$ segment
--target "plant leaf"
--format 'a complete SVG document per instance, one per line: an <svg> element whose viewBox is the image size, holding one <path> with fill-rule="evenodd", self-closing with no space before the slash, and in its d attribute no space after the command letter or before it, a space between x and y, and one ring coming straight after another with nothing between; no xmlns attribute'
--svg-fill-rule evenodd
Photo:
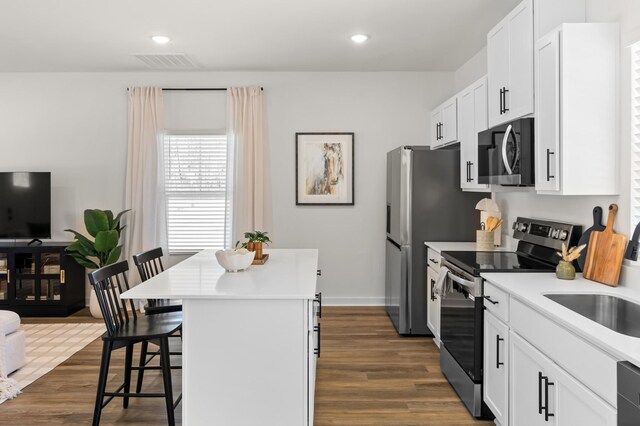
<svg viewBox="0 0 640 426"><path fill-rule="evenodd" d="M119 233L115 230L99 231L96 236L95 246L95 250L99 253L108 253L115 248L118 244L119 238Z"/></svg>
<svg viewBox="0 0 640 426"><path fill-rule="evenodd" d="M109 265L115 263L119 260L122 250L122 245L116 247L110 251L106 261L104 265Z"/></svg>
<svg viewBox="0 0 640 426"><path fill-rule="evenodd" d="M125 209L127 210L122 211L119 213L117 215L113 220L111 224L109 229L116 230L114 229L118 229L121 231L124 227L120 228L120 223L122 216L126 213L130 211L130 209Z"/></svg>
<svg viewBox="0 0 640 426"><path fill-rule="evenodd" d="M113 212L110 210L106 210L104 211L106 215L107 216L109 229L113 229L113 225L114 219Z"/></svg>
<svg viewBox="0 0 640 426"><path fill-rule="evenodd" d="M73 253L70 253L69 256L73 257L76 261L77 263L86 268L91 269L99 269L98 265L94 262L86 258L81 255Z"/></svg>
<svg viewBox="0 0 640 426"><path fill-rule="evenodd" d="M67 229L64 231L73 233L75 235L76 239L79 243L84 249L88 256L98 256L94 246L94 243L86 237L76 231L69 229Z"/></svg>
<svg viewBox="0 0 640 426"><path fill-rule="evenodd" d="M91 236L96 237L98 233L102 231L106 231L110 229L109 224L108 216L104 211L97 209L88 209L84 211L84 220L87 231Z"/></svg>

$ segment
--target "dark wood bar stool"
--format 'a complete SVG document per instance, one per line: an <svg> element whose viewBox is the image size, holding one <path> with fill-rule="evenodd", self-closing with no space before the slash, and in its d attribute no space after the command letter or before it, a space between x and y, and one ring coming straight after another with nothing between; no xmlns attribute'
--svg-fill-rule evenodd
<svg viewBox="0 0 640 426"><path fill-rule="evenodd" d="M181 398L181 394L175 403L173 398L169 344L169 337L181 330L181 320L177 316L169 314L160 314L141 317L137 316L133 300L129 300L130 311L127 307L127 302L120 299L120 294L130 289L126 274L129 265L125 260L99 269L89 274L90 281L95 291L107 330L102 336L103 346L101 364L93 420L93 426L99 425L102 409L116 397L123 397L123 408L128 408L129 397L153 397L164 398L166 407L169 425L175 425L174 411ZM164 393L130 393L131 371L138 370L138 376L146 369L162 369ZM160 367L132 367L133 350L136 343L146 345L150 341L157 342L160 347ZM125 347L124 383L111 393L106 390L110 361L112 351Z"/></svg>
<svg viewBox="0 0 640 426"><path fill-rule="evenodd" d="M141 281L146 281L151 278L164 271L162 260L163 252L161 246L133 256L134 263L137 268ZM150 315L158 313L165 313L182 311L182 304L172 304L170 299L148 299L145 308L145 314Z"/></svg>
<svg viewBox="0 0 640 426"><path fill-rule="evenodd" d="M161 246L132 256L142 282L146 281L151 278L164 271L164 267L162 261L163 252ZM178 304L172 304L172 301L168 299L148 299L144 308L145 315L166 314L171 314L182 320L182 305ZM148 342L142 342L141 348L139 368L146 366L159 354L159 351L153 352L148 352ZM137 379L136 392L141 392L144 374L144 370L140 370ZM171 353L171 355L180 354L182 352Z"/></svg>

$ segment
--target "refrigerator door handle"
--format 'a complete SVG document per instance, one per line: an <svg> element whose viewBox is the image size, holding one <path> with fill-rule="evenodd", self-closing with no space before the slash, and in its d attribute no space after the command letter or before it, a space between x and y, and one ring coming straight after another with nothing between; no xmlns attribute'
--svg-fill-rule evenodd
<svg viewBox="0 0 640 426"><path fill-rule="evenodd" d="M401 246L401 260L402 282L406 297L406 303L407 309L405 315L406 324L410 333L412 328L412 315L413 301L411 285L412 280L411 265L411 246Z"/></svg>

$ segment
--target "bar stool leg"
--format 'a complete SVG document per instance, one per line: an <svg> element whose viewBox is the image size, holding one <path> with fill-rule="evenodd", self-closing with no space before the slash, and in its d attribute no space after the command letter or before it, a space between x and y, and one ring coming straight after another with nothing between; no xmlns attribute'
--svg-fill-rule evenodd
<svg viewBox="0 0 640 426"><path fill-rule="evenodd" d="M174 405L172 387L170 353L168 340L167 336L160 339L161 365L162 366L166 405L168 418L168 426L175 426L175 420Z"/></svg>
<svg viewBox="0 0 640 426"><path fill-rule="evenodd" d="M94 411L93 422L93 426L98 426L100 422L101 413L105 390L106 388L109 367L113 343L112 341L103 341L103 348L102 352L98 386Z"/></svg>
<svg viewBox="0 0 640 426"><path fill-rule="evenodd" d="M136 393L141 393L144 373L144 369L142 369L145 365L147 356L148 346L148 341L143 341L141 344L141 348L139 364L140 369L138 371L136 389Z"/></svg>
<svg viewBox="0 0 640 426"><path fill-rule="evenodd" d="M125 363L124 376L124 393L130 393L131 376L132 368L133 351L134 343L126 345ZM123 399L123 408L128 408L129 402L129 397L125 396Z"/></svg>

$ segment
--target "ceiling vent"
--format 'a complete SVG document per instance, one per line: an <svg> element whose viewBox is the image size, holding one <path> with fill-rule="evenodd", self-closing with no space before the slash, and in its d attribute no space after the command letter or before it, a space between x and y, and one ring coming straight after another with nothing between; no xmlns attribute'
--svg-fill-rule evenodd
<svg viewBox="0 0 640 426"><path fill-rule="evenodd" d="M176 70L193 69L198 68L196 64L189 59L184 53L168 53L164 54L133 54L133 56L146 64L148 68L162 70Z"/></svg>

